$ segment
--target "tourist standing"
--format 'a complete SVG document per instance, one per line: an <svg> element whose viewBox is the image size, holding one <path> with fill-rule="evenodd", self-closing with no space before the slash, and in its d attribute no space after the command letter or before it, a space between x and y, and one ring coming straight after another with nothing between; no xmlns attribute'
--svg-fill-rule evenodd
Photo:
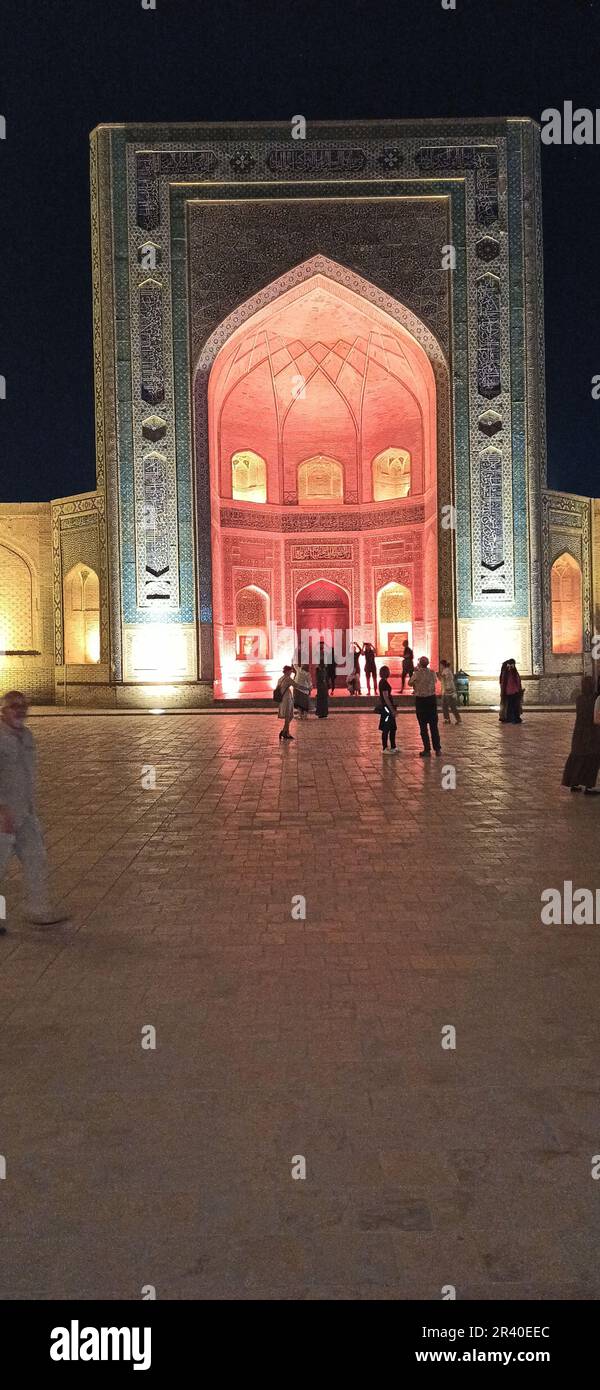
<svg viewBox="0 0 600 1390"><path fill-rule="evenodd" d="M397 754L396 739L397 724L396 717L396 707L392 698L391 686L389 682L390 670L385 664L380 670L380 677L378 686L381 709L379 727L382 737L382 749L384 754L393 755ZM390 745L388 749L388 738Z"/></svg>
<svg viewBox="0 0 600 1390"><path fill-rule="evenodd" d="M416 714L423 744L423 749L418 756L428 758L431 754L431 743L437 756L441 756L441 747L438 724L437 700L435 692L436 680L436 672L429 668L429 659L425 656L421 656L417 666L409 682L415 694Z"/></svg>
<svg viewBox="0 0 600 1390"><path fill-rule="evenodd" d="M335 649L331 648L327 665L327 675L328 685L333 696L336 687L337 667L335 653Z"/></svg>
<svg viewBox="0 0 600 1390"><path fill-rule="evenodd" d="M31 731L24 726L28 711L28 701L21 692L11 691L3 696L0 718L0 879L13 853L21 860L25 885L25 915L34 925L47 926L66 920L68 913L50 907L47 863L42 831L35 807L35 744ZM0 924L0 933L5 934L6 928Z"/></svg>
<svg viewBox="0 0 600 1390"><path fill-rule="evenodd" d="M508 665L508 661L504 660L501 666L499 678L500 692L499 722L506 722L506 696L504 693L505 675Z"/></svg>
<svg viewBox="0 0 600 1390"><path fill-rule="evenodd" d="M406 681L408 680L410 684L414 669L414 655L407 639L403 643L402 669L401 678L401 693L403 693Z"/></svg>
<svg viewBox="0 0 600 1390"><path fill-rule="evenodd" d="M295 708L298 712L298 717L302 721L307 719L310 711L310 695L312 687L312 681L308 664L303 664L297 672L295 680L294 699L294 704Z"/></svg>
<svg viewBox="0 0 600 1390"><path fill-rule="evenodd" d="M321 659L316 669L316 714L318 718L328 718L328 674L323 655Z"/></svg>
<svg viewBox="0 0 600 1390"><path fill-rule="evenodd" d="M566 762L561 785L569 787L572 792L583 790L588 794L600 794L600 789L596 789L596 783L600 766L600 725L594 722L596 700L593 680L592 676L584 676L581 685L581 691L576 701L576 716L572 739L571 750Z"/></svg>
<svg viewBox="0 0 600 1390"><path fill-rule="evenodd" d="M522 708L523 690L522 682L514 659L510 659L504 664L500 679L501 695L505 702L505 722L522 724L521 712Z"/></svg>
<svg viewBox="0 0 600 1390"><path fill-rule="evenodd" d="M367 693L370 694L370 684L372 679L373 685L373 693L375 694L377 687L377 670L375 658L375 649L370 642L365 642L364 646L365 664L365 675L367 687Z"/></svg>
<svg viewBox="0 0 600 1390"><path fill-rule="evenodd" d="M457 695L453 671L447 660L441 660L440 679L442 690L442 707L444 722L450 724L450 715L452 712L456 724L462 723L457 704Z"/></svg>
<svg viewBox="0 0 600 1390"><path fill-rule="evenodd" d="M355 689L357 683L357 693L360 693L361 684L360 657L363 653L363 647L355 641L353 644L353 674L355 678Z"/></svg>
<svg viewBox="0 0 600 1390"><path fill-rule="evenodd" d="M346 679L346 686L349 694L354 697L360 695L360 674L354 669L348 676Z"/></svg>
<svg viewBox="0 0 600 1390"><path fill-rule="evenodd" d="M279 734L279 739L286 741L293 740L293 736L289 733L290 724L294 714L294 693L295 687L294 676L296 672L295 666L285 665L283 671L276 688L276 693L279 697L278 718L283 721L283 728Z"/></svg>

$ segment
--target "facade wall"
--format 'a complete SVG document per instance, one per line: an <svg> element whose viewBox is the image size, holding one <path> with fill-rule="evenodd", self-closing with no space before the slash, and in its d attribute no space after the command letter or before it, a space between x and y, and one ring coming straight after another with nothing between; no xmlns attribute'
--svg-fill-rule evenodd
<svg viewBox="0 0 600 1390"><path fill-rule="evenodd" d="M108 536L111 559L112 655L115 683L146 682L151 644L172 650L174 682L213 680L213 624L223 625L216 603L221 539L211 531L214 501L207 464L208 430L197 396L192 435L192 379L206 392L214 354L278 278L293 283L306 261L321 256L344 274L367 281L382 302L394 301L422 327L453 384L447 422L440 421L440 497L455 510L455 526L443 527L440 514L431 542L437 550L438 593L427 592L428 629L434 604L444 650L482 676L495 674L508 644L517 651L524 672L539 677L543 660L539 590L541 489L545 481L541 216L539 185L539 134L529 120L314 124L306 142L292 141L288 126L102 127L92 136L92 165L99 453L109 486ZM293 423L290 456L304 449L301 408ZM224 413L222 486L228 486L228 413ZM348 479L360 496L366 485L348 456ZM285 507L293 485L284 475L279 484ZM337 431L345 449L346 416Z"/></svg>
<svg viewBox="0 0 600 1390"><path fill-rule="evenodd" d="M414 641L427 646L437 626L441 651L471 673L476 699L494 696L500 660L514 654L532 690L543 699L562 700L595 659L594 636L600 629L600 504L546 489L542 256L539 133L532 121L508 120L314 124L306 141L292 141L288 126L110 126L92 133L91 154L97 491L50 504L0 508L0 528L13 542L0 556L1 595L15 642L35 633L36 656L13 659L40 698L51 698L55 671L60 697L110 703L194 703L211 698L216 636L230 652L235 639L235 593L252 581L268 593L270 616L283 623L294 615L295 591L319 573L351 592L356 636L372 640L380 583L405 582L413 597ZM231 453L254 428L258 399L241 386L235 409L225 405L219 424L216 470L210 464L209 379L217 356L253 316L276 311L277 295L300 295L309 267L335 283L338 295L359 293L407 327L428 356L437 384L437 488L428 485L422 415L407 391L375 377L363 383L364 424L358 449L354 402L327 385L321 448L344 466L346 496L333 527L295 515L297 464L312 447L314 422L299 399L282 426L272 408L262 410L261 454L268 464L271 519L257 530L231 496ZM370 505L372 456L388 444L412 450L414 483L425 500L420 537L410 519L410 503L362 527L348 511ZM76 564L89 565L98 576L100 661L65 667L64 580ZM552 564L561 553L572 555L582 575L582 652L558 653L552 645ZM401 407L406 438L390 441L386 416ZM274 376L265 366L256 389L267 400ZM293 365L302 370L303 352L295 347Z"/></svg>
<svg viewBox="0 0 600 1390"><path fill-rule="evenodd" d="M0 690L15 688L22 690L35 703L54 703L53 578L50 503L23 503L19 504L0 504L0 648L29 654L0 655Z"/></svg>

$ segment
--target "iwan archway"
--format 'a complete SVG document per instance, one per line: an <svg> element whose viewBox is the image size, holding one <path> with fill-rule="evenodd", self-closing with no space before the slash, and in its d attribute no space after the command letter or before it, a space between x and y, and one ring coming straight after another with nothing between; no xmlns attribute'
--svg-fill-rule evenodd
<svg viewBox="0 0 600 1390"><path fill-rule="evenodd" d="M216 696L267 691L283 660L290 660L298 643L299 594L319 585L344 596L347 643L371 641L392 666L401 658L379 649L381 633L391 626L381 620L381 591L409 594L411 639L417 650L438 661L438 521L440 508L449 498L448 378L445 363L432 335L406 308L343 268L318 256L271 285L226 320L205 346L196 372L195 393L198 481L201 496L204 428L207 411L210 502L214 675ZM250 589L263 595L261 614L269 613L269 631L265 640L240 642L239 593ZM444 491L437 486L440 444L444 459Z"/></svg>
<svg viewBox="0 0 600 1390"><path fill-rule="evenodd" d="M350 605L347 591L329 580L317 579L302 588L296 595L296 628L298 661L309 664L314 675L314 669L322 654L327 662L332 651L337 661L343 666L347 653L351 648Z"/></svg>

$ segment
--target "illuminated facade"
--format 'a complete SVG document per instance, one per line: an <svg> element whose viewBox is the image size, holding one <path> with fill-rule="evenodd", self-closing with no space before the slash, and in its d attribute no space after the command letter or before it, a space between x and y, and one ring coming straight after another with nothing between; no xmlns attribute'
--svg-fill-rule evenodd
<svg viewBox="0 0 600 1390"><path fill-rule="evenodd" d="M470 673L474 699L495 699L500 662L513 655L536 700L570 699L575 676L592 669L600 550L600 513L596 503L546 488L542 260L538 127L527 119L310 125L306 140L294 140L289 126L103 126L92 134L92 208L97 454L97 491L37 509L38 527L46 526L52 555L53 679L58 698L110 704L201 704L226 696L264 693L303 632L340 632L343 650L368 639L397 671L404 638L437 665L442 656ZM24 641L27 586L43 581L17 547L0 564L10 571ZM0 544L16 516L19 508L0 507Z"/></svg>

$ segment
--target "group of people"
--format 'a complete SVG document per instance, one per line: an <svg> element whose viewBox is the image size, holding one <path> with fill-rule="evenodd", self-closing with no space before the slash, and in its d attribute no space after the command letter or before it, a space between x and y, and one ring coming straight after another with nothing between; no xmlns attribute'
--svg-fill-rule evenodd
<svg viewBox="0 0 600 1390"><path fill-rule="evenodd" d="M595 787L600 769L600 677L596 685L593 676L587 675L582 678L581 691L576 700L576 716L572 739L571 750L566 762L563 774L562 785L569 788L572 793L583 792L588 795L600 795L600 788Z"/></svg>
<svg viewBox="0 0 600 1390"><path fill-rule="evenodd" d="M415 697L415 708L423 744L422 757L430 757L432 745L437 756L441 753L436 692L437 674L429 665L429 659L425 656L420 657L418 664L414 666L412 651L408 648L410 656L404 655L401 679L401 691L407 678ZM312 680L309 666L305 663L298 668L293 665L285 665L273 695L278 705L278 716L283 725L278 738L284 741L294 740L289 728L296 710L301 721L309 715ZM379 697L375 709L379 716L383 753L397 754L396 739L397 728L396 709L390 683L390 668L384 664L380 670L377 688ZM441 664L439 678L442 689L442 710L445 723L450 724L452 715L456 724L460 724L454 675L449 663L445 659ZM329 678L327 662L322 654L316 669L316 716L325 719L328 715ZM410 674L403 669L405 660L410 667ZM356 652L355 661L362 652L361 648Z"/></svg>
<svg viewBox="0 0 600 1390"><path fill-rule="evenodd" d="M439 731L436 687L438 676L430 666L428 657L422 655L408 678L409 684L415 696L415 710L423 746L419 757L430 758L432 746L437 757L441 755L441 743ZM390 682L390 669L384 665L380 670L379 691L379 700L376 710L380 714L379 727L382 738L382 751L390 755L397 754L396 739L397 728L396 707L393 699ZM439 676L442 692L442 711L445 724L451 724L451 713L456 724L462 723L458 708L454 673L448 661L442 660ZM403 671L401 690L405 687Z"/></svg>
<svg viewBox="0 0 600 1390"><path fill-rule="evenodd" d="M353 644L353 669L346 681L348 692L352 695L359 695L361 691L361 675L360 658L363 654L365 658L364 672L367 689L367 694L371 694L371 682L373 686L373 694L377 689L377 675L376 654L374 646L369 641L361 645L356 640ZM414 655L407 639L403 644L401 679L401 694L407 681L412 677L414 670Z"/></svg>
<svg viewBox="0 0 600 1390"><path fill-rule="evenodd" d="M285 666L273 693L278 706L278 718L283 721L283 727L279 734L279 740L290 741L294 737L290 732L290 726L296 710L299 720L307 720L310 710L310 698L313 687L313 683L309 665L304 663L298 668L293 664ZM322 654L316 669L316 702L315 711L318 718L328 718L330 682L331 682L330 665Z"/></svg>

